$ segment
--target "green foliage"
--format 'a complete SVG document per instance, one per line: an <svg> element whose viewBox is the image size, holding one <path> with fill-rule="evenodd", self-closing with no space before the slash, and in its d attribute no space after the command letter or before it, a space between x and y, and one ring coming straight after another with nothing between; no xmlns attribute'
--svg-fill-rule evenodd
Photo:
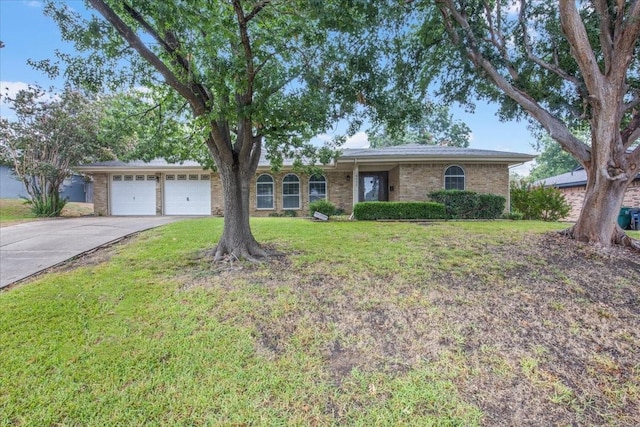
<svg viewBox="0 0 640 427"><path fill-rule="evenodd" d="M439 190L427 194L432 200L445 205L447 218L454 219L495 219L500 217L503 213L506 201L504 197L498 195L488 194L479 194L472 191L450 190Z"/></svg>
<svg viewBox="0 0 640 427"><path fill-rule="evenodd" d="M571 208L561 191L553 187L535 186L527 181L523 180L519 182L511 182L510 191L512 208L522 214L524 219L532 220L557 221L567 216Z"/></svg>
<svg viewBox="0 0 640 427"><path fill-rule="evenodd" d="M62 199L57 191L56 193L50 194L40 198L29 199L25 199L25 203L29 205L32 213L37 217L58 217L67 203L67 199Z"/></svg>
<svg viewBox="0 0 640 427"><path fill-rule="evenodd" d="M291 218L297 216L297 212L293 210L285 210L281 212L275 212L269 213L268 217L287 217Z"/></svg>
<svg viewBox="0 0 640 427"><path fill-rule="evenodd" d="M580 165L573 156L567 152L563 150L560 144L547 135L546 135L538 141L536 148L543 150L535 160L535 166L531 169L529 177L534 180L539 180L571 171ZM579 136L582 141L588 144L589 135L584 132L575 131L574 133Z"/></svg>
<svg viewBox="0 0 640 427"><path fill-rule="evenodd" d="M319 212L330 217L339 214L338 210L335 205L328 201L329 200L317 200L309 204L309 209L311 216L315 212Z"/></svg>
<svg viewBox="0 0 640 427"><path fill-rule="evenodd" d="M424 115L415 121L407 123L404 129L389 129L385 126L379 126L371 131L368 135L368 139L372 148L411 144L434 145L462 147L468 147L471 135L471 129L463 122L454 119L445 105L429 105L425 110ZM411 121L411 116L406 118Z"/></svg>
<svg viewBox="0 0 640 427"><path fill-rule="evenodd" d="M525 215L517 210L512 210L511 212L505 213L503 214L503 218L511 220L523 220Z"/></svg>
<svg viewBox="0 0 640 427"><path fill-rule="evenodd" d="M4 118L0 118L0 157L10 164L15 174L24 184L35 213L41 216L58 216L64 204L57 194L65 179L71 175L74 167L85 162L113 159L120 149L119 138L106 138L101 132L101 123L104 117L104 105L100 99L86 96L77 90L68 88L60 94L49 93L37 86L30 86L25 90L21 90L13 97L7 94L3 99L15 113L15 118L11 121Z"/></svg>
<svg viewBox="0 0 640 427"><path fill-rule="evenodd" d="M397 219L441 219L445 218L445 206L439 203L429 202L360 202L355 205L353 211L355 219L360 220Z"/></svg>

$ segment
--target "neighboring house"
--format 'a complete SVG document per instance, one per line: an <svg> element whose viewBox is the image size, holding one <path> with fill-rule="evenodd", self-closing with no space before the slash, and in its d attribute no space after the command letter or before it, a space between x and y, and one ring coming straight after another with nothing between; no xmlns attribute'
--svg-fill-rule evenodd
<svg viewBox="0 0 640 427"><path fill-rule="evenodd" d="M4 165L0 165L0 198L16 199L28 197L24 184L13 174L13 170L8 166ZM85 181L83 177L79 175L74 175L64 181L61 193L62 197L67 199L72 202L92 202L87 198L85 186Z"/></svg>
<svg viewBox="0 0 640 427"><path fill-rule="evenodd" d="M586 171L581 167L576 170L552 177L547 178L536 181L537 185L553 186L559 189L563 194L568 203L572 206L569 214L565 219L569 221L577 221L582 207L586 190L587 178ZM623 202L623 206L628 207L636 207L640 208L640 174L638 174L635 180L628 186Z"/></svg>
<svg viewBox="0 0 640 427"><path fill-rule="evenodd" d="M252 216L266 216L274 212L297 211L299 216L307 215L309 202L325 198L347 213L351 213L353 205L359 201L427 201L429 192L441 189L459 189L504 196L509 210L509 167L531 160L536 156L525 154L452 147L406 145L376 149L344 149L341 154L332 164L321 166L322 175L308 176L294 171L287 161L280 172L272 172L266 159L261 160L255 178L251 183L250 212ZM141 161L127 162L114 161L83 165L78 170L93 177L94 213L100 215L223 215L222 185L218 174L206 171L195 162L171 164L163 160L156 160L146 163Z"/></svg>

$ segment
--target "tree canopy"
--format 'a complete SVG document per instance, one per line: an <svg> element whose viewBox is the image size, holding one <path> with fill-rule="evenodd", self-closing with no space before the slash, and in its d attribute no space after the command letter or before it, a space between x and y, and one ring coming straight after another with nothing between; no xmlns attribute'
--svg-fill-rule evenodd
<svg viewBox="0 0 640 427"><path fill-rule="evenodd" d="M371 147L375 148L389 146L409 144L438 145L446 146L467 147L469 146L471 135L471 130L464 122L454 119L445 105L435 105L431 104L426 107L428 110L424 115L413 122L408 124L405 129L393 130L389 130L383 125L378 127L368 134L368 137Z"/></svg>
<svg viewBox="0 0 640 427"><path fill-rule="evenodd" d="M617 226L617 214L626 188L637 175L640 162L640 148L631 149L640 135L640 91L638 39L640 32L640 1L615 2L600 0L584 1L564 0L556 1L500 0L491 2L479 0L408 1L406 8L418 24L413 26L415 77L430 83L437 82L438 94L448 102L457 101L472 108L470 100L478 98L500 103L500 116L505 119L527 117L541 127L585 168L589 178L582 212L576 224L568 233L577 239L605 246L618 242L631 242ZM571 129L585 125L590 129L591 141L587 145Z"/></svg>
<svg viewBox="0 0 640 427"><path fill-rule="evenodd" d="M54 94L36 86L31 86L26 90L21 90L13 97L5 95L5 100L16 115L15 121L0 117L0 157L13 168L15 174L24 184L34 210L37 214L45 216L58 216L65 202L59 198L59 190L65 179L72 175L73 167L81 163L112 159L121 151L122 139L108 137L101 132L104 121L105 101L85 96L79 90L67 89L59 94Z"/></svg>
<svg viewBox="0 0 640 427"><path fill-rule="evenodd" d="M77 49L86 53L81 57L58 56L67 65L66 74L71 81L95 88L106 86L111 88L143 86L150 89L150 96L163 111L171 111L194 136L191 141L205 148L222 178L225 208L225 229L215 252L216 260L226 255L249 258L266 255L251 234L248 218L249 185L263 151L276 169L285 157L303 157L309 162L328 162L334 154L332 147L317 149L309 143L312 137L333 127L337 120L351 116L350 132L361 124L360 113L373 105L383 105L388 97L407 98L406 108L412 108L414 96L389 91L391 74L381 62L383 48L364 41L388 36L379 30L379 24L385 19L378 9L367 2L275 0L240 0L222 1L196 0L184 2L89 0L88 4L98 15L85 18L62 3L48 1L45 9L57 22L65 38L74 41ZM158 146L167 153L190 152L194 149L176 142ZM56 62L40 61L38 67L53 73L60 71Z"/></svg>

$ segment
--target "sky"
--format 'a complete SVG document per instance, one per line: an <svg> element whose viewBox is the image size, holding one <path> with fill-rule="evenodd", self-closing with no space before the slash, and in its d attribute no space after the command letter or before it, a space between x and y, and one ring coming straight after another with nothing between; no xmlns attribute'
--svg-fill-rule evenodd
<svg viewBox="0 0 640 427"><path fill-rule="evenodd" d="M42 2L34 0L0 0L0 39L6 46L0 49L0 85L3 95L7 86L12 93L31 84L36 83L45 88L52 86L60 88L63 84L60 80L52 81L42 72L32 69L27 63L27 59L40 60L55 57L54 52L58 49L68 52L73 52L73 47L68 43L63 42L57 27L51 18L44 16ZM455 119L464 121L472 132L469 148L536 154L533 144L535 139L528 130L526 122L500 122L496 114L498 106L478 101L474 113L468 113L454 105L451 111ZM349 139L344 146L349 148L367 147L368 143L364 132L360 132ZM78 11L85 10L83 0L66 0L71 7ZM511 169L521 175L526 175L533 163L530 163ZM0 115L6 117L9 113L5 105L0 102Z"/></svg>

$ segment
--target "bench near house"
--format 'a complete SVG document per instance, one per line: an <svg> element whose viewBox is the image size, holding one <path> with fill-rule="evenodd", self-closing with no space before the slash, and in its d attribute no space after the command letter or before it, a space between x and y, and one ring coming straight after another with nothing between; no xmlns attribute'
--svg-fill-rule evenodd
<svg viewBox="0 0 640 427"><path fill-rule="evenodd" d="M536 156L527 154L453 147L429 146L412 144L378 149L345 149L333 163L322 166L322 175L309 176L293 171L291 163L286 163L278 173L272 172L266 158L260 162L255 178L251 184L250 208L252 216L268 216L271 212L298 211L298 216L307 215L309 203L322 198L351 214L353 205L360 201L427 201L429 192L441 189L456 189L501 195L507 200L506 210L509 210L509 168L531 160ZM218 174L205 170L195 162L172 164L162 160L147 162L140 161L126 162L115 161L83 165L77 170L92 177L94 185L93 193L95 215L223 215L222 185Z"/></svg>

